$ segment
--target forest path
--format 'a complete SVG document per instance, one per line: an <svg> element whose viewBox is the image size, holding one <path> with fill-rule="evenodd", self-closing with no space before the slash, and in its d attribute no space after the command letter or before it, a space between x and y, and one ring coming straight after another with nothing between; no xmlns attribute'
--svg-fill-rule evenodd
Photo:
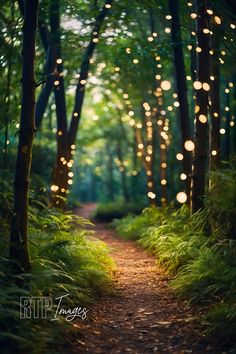
<svg viewBox="0 0 236 354"><path fill-rule="evenodd" d="M194 314L194 310L187 306L186 302L178 300L168 287L168 277L161 268L157 266L155 258L147 253L134 242L121 239L105 224L96 222L96 237L105 242L110 249L111 255L117 265L114 277L114 282L117 294L104 296L89 310L87 319L76 324L79 330L73 341L73 353L133 353L137 354L162 353L219 353L213 348L206 344L196 317L200 312ZM88 218L95 208L95 204L88 204L79 209L77 214Z"/></svg>

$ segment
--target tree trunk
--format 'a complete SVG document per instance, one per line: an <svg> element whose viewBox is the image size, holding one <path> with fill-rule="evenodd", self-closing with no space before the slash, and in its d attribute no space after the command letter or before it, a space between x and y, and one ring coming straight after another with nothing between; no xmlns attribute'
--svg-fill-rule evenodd
<svg viewBox="0 0 236 354"><path fill-rule="evenodd" d="M52 181L52 188L51 201L53 206L63 209L65 206L66 195L67 193L70 168L71 162L70 163L71 156L68 144L67 114L64 83L62 61L61 57L60 28L60 0L51 0L50 7L50 16L51 38L50 45L53 52L52 55L52 63L55 63L54 80L54 92L56 109L57 127L57 152L56 163L54 167Z"/></svg>
<svg viewBox="0 0 236 354"><path fill-rule="evenodd" d="M206 165L208 154L208 123L207 119L208 109L208 100L209 78L209 33L204 33L203 30L209 28L208 17L206 10L207 9L205 0L197 0L197 35L198 47L202 49L197 54L197 80L201 83L202 87L196 91L196 102L195 111L196 115L195 142L195 151L193 164L194 170L193 170L192 193L192 213L196 212L204 207L205 186L206 178Z"/></svg>
<svg viewBox="0 0 236 354"><path fill-rule="evenodd" d="M57 207L64 208L66 200L66 195L68 191L68 182L73 180L67 178L73 163L72 154L74 153L75 143L79 122L81 117L81 113L84 97L84 91L89 72L90 60L91 59L98 40L99 33L103 22L109 10L112 0L106 0L103 7L96 20L94 30L93 28L91 39L86 51L81 65L80 76L76 91L74 108L69 131L67 127L67 118L65 94L62 65L62 63L57 63L55 75L54 88L55 101L56 105L57 125L57 152L56 163L54 169L51 190L52 188L52 205ZM53 45L52 46L56 60L61 59L60 40L60 1L51 0L51 4L50 8L51 16L50 22L51 26L51 32Z"/></svg>
<svg viewBox="0 0 236 354"><path fill-rule="evenodd" d="M126 168L124 164L123 157L122 147L119 141L117 144L117 154L118 158L120 161L120 166L119 166L121 174L121 182L123 194L124 198L126 202L129 202L130 199L127 186L126 173Z"/></svg>
<svg viewBox="0 0 236 354"><path fill-rule="evenodd" d="M183 173L186 174L187 178L185 182L185 189L188 199L188 203L190 200L190 187L191 183L192 161L192 153L184 149L184 142L191 139L190 120L187 93L186 76L184 60L181 32L180 20L179 13L179 0L169 0L169 5L170 13L172 17L172 39L174 55L174 59L178 97L180 105L180 122L182 143L183 161Z"/></svg>
<svg viewBox="0 0 236 354"><path fill-rule="evenodd" d="M46 77L45 83L41 90L36 103L35 114L35 124L37 129L40 128L43 118L45 112L47 107L49 98L52 91L54 78L53 80L52 73L55 67L55 62L52 61L52 49L49 44L49 35L48 31L47 26L44 20L39 18L38 23L39 34L46 54L46 61L45 65L44 74ZM24 16L24 0L18 0L18 4L22 15ZM40 13L39 16L40 18Z"/></svg>
<svg viewBox="0 0 236 354"><path fill-rule="evenodd" d="M30 267L30 259L28 245L28 193L30 178L33 139L35 131L35 70L34 66L35 62L35 42L37 22L38 4L38 0L26 0L25 5L25 9L23 33L23 59L22 82L22 90L21 113L18 149L17 156L15 174L14 197L14 213L11 226L10 245L10 256L19 263L22 268L27 271Z"/></svg>
<svg viewBox="0 0 236 354"><path fill-rule="evenodd" d="M233 128L233 136L232 147L232 151L235 155L236 151L236 126L234 125ZM235 103L236 101L236 74L235 72L233 79L234 88L233 89L233 99ZM235 124L236 120L236 104L234 104L233 112L234 120L234 124Z"/></svg>
<svg viewBox="0 0 236 354"><path fill-rule="evenodd" d="M160 171L161 191L161 204L164 208L166 206L168 201L167 196L167 148L166 141L162 138L161 133L161 127L160 130ZM164 120L163 123L164 125Z"/></svg>
<svg viewBox="0 0 236 354"><path fill-rule="evenodd" d="M114 187L113 167L113 157L112 152L110 148L109 144L107 144L106 149L107 154L108 158L108 167L107 165L108 171L108 179L107 183L108 191L108 196L110 201L114 201L114 190L113 185Z"/></svg>
<svg viewBox="0 0 236 354"><path fill-rule="evenodd" d="M139 155L142 159L144 169L146 174L147 192L147 197L150 205L155 206L156 206L157 202L157 198L155 190L155 182L153 173L154 171L153 167L154 167L152 154L147 154L147 152L145 148L145 144L144 140L142 136L142 133L139 128L138 129L136 125L135 129L136 139L138 147L138 154L142 154L140 155ZM143 129L145 133L144 135L148 137L148 133L146 122L145 116L143 114L143 124L145 125L145 129ZM148 132L152 133L152 126L151 128L151 132Z"/></svg>
<svg viewBox="0 0 236 354"><path fill-rule="evenodd" d="M132 177L132 196L135 202L136 199L137 201L138 187L138 183L139 179L138 170L137 151L137 141L135 133L135 130L133 130L133 134L132 149L132 166L133 170Z"/></svg>
<svg viewBox="0 0 236 354"><path fill-rule="evenodd" d="M225 155L226 161L229 161L230 159L231 146L231 142L230 135L231 137L230 130L230 123L231 117L230 110L228 111L226 111L225 131L226 131L225 136ZM226 106L230 108L230 97L229 93L226 93L225 102L226 102ZM228 88L228 83L226 83L226 88Z"/></svg>
<svg viewBox="0 0 236 354"><path fill-rule="evenodd" d="M77 87L74 107L69 131L69 144L71 145L75 144L76 137L79 124L81 117L82 108L84 99L85 89L89 71L90 65L90 60L92 57L97 44L98 43L99 35L103 22L112 4L112 0L106 0L102 9L96 19L95 25L92 31L92 35L84 56L81 66L79 79Z"/></svg>
<svg viewBox="0 0 236 354"><path fill-rule="evenodd" d="M211 170L214 170L220 166L221 156L221 148L220 143L221 145L220 132L221 119L220 98L220 67L218 57L219 41L215 34L214 36L211 36L210 45L215 54L211 57L210 66L210 72L214 79L211 83L210 98L211 105L210 106L211 123L210 142L210 164Z"/></svg>
<svg viewBox="0 0 236 354"><path fill-rule="evenodd" d="M35 120L36 128L39 129L41 125L43 118L45 112L48 104L49 98L51 94L53 87L54 77L52 74L55 68L55 62L53 59L52 48L48 46L47 53L47 57L45 66L45 70L46 80L43 87L42 88L37 100L36 107Z"/></svg>

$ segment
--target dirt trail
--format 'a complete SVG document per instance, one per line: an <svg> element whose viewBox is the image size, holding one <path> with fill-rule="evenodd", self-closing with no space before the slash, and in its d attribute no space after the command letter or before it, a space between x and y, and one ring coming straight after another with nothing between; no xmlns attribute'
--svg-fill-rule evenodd
<svg viewBox="0 0 236 354"><path fill-rule="evenodd" d="M195 317L200 313L194 313L193 309L189 308L186 303L177 299L168 287L168 278L156 264L155 258L144 251L131 241L125 241L116 236L115 232L109 229L106 224L96 223L96 236L107 244L111 250L111 254L117 266L114 278L117 289L117 295L103 296L96 305L90 309L87 320L82 323L78 323L79 330L74 345L74 353L133 353L137 354L152 353L221 353L210 345L204 342L204 337ZM88 217L95 208L95 204L88 204L78 211L80 216Z"/></svg>

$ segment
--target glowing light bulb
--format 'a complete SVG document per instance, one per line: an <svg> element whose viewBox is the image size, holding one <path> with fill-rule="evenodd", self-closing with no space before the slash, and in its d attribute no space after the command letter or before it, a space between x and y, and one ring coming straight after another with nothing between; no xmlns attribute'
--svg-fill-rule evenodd
<svg viewBox="0 0 236 354"><path fill-rule="evenodd" d="M219 25L222 23L221 18L218 16L214 16L214 22Z"/></svg>
<svg viewBox="0 0 236 354"><path fill-rule="evenodd" d="M204 34L209 34L210 32L211 31L207 28L204 28L203 31Z"/></svg>
<svg viewBox="0 0 236 354"><path fill-rule="evenodd" d="M202 87L202 83L199 81L195 81L193 84L194 89L196 90L200 90Z"/></svg>
<svg viewBox="0 0 236 354"><path fill-rule="evenodd" d="M210 15L214 14L212 13L214 12L210 9L207 9L207 13Z"/></svg>
<svg viewBox="0 0 236 354"><path fill-rule="evenodd" d="M187 179L187 175L185 173L181 173L180 178L182 180L186 180Z"/></svg>
<svg viewBox="0 0 236 354"><path fill-rule="evenodd" d="M59 189L60 188L56 185L51 185L51 191L53 192L57 192Z"/></svg>
<svg viewBox="0 0 236 354"><path fill-rule="evenodd" d="M147 194L149 198L154 199L156 198L156 194L152 192L148 192L148 194Z"/></svg>
<svg viewBox="0 0 236 354"><path fill-rule="evenodd" d="M186 142L185 140L184 146L185 150L189 151L190 152L194 150L195 146L193 141L191 140L187 140Z"/></svg>
<svg viewBox="0 0 236 354"><path fill-rule="evenodd" d="M171 82L167 80L163 80L165 81L162 81L160 85L162 89L166 91L170 89L171 87Z"/></svg>
<svg viewBox="0 0 236 354"><path fill-rule="evenodd" d="M210 89L210 85L207 83L203 83L203 85L202 86L205 91L209 91Z"/></svg>
<svg viewBox="0 0 236 354"><path fill-rule="evenodd" d="M190 16L192 19L196 19L197 18L197 14L195 13L191 13Z"/></svg>
<svg viewBox="0 0 236 354"><path fill-rule="evenodd" d="M179 203L184 204L187 200L187 196L185 192L179 192L176 196L176 198Z"/></svg>
<svg viewBox="0 0 236 354"><path fill-rule="evenodd" d="M207 117L205 115L201 114L200 116L199 114L199 121L204 124L207 123Z"/></svg>
<svg viewBox="0 0 236 354"><path fill-rule="evenodd" d="M181 153L177 153L176 155L176 159L180 161L183 160L183 154Z"/></svg>

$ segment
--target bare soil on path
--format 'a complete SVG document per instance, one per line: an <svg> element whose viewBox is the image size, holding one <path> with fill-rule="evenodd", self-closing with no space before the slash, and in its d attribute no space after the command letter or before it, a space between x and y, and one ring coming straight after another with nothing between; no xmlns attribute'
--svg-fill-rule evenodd
<svg viewBox="0 0 236 354"><path fill-rule="evenodd" d="M157 353L222 353L222 351L206 341L199 323L198 318L200 311L189 307L186 302L178 299L168 286L169 278L157 264L155 257L147 253L134 242L124 240L116 235L115 231L110 229L108 225L100 223L95 223L96 237L105 242L109 248L116 265L114 280L116 291L115 295L103 295L93 307L89 310L88 317L85 321L77 323L78 333L73 341L73 353L122 353L142 354ZM95 204L87 204L77 211L78 215L89 218L95 208Z"/></svg>

